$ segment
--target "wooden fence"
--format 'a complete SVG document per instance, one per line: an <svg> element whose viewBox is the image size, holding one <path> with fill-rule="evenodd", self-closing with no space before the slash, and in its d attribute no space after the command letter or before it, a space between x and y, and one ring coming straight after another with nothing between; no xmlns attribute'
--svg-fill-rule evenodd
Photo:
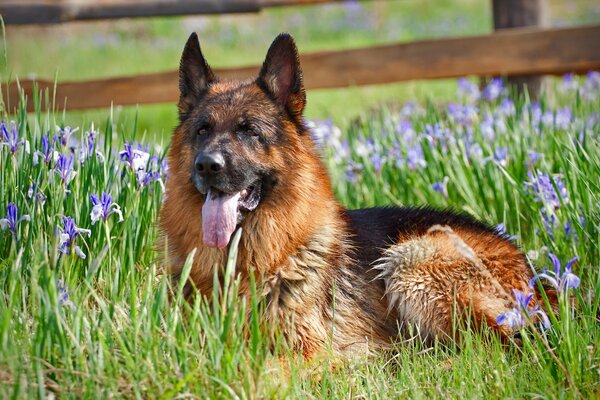
<svg viewBox="0 0 600 400"><path fill-rule="evenodd" d="M167 16L224 14L231 13L251 13L258 12L265 8L295 5L306 5L339 2L344 0L183 0L105 1L97 0L93 2L80 3L43 0L32 1L26 0L0 0L6 3L0 4L0 12L6 25L35 24L53 24L77 21L84 21L104 19L131 18Z"/></svg>
<svg viewBox="0 0 600 400"><path fill-rule="evenodd" d="M300 55L307 89L337 88L358 85L380 84L410 80L451 78L470 75L487 76L527 76L547 74L581 73L600 68L600 25L553 29L527 28L503 29L489 35L433 40L428 40L340 51L328 51ZM178 71L74 82L60 82L56 88L56 104L62 105L65 100L69 110L106 107L112 104L121 105L173 102L178 99ZM38 90L54 89L54 82L25 80L11 83L8 89L8 101L11 106L17 105L19 97L19 88L23 89L28 99L33 99L34 83ZM259 65L238 68L216 69L215 73L224 78L245 78L254 76L258 73ZM327 0L268 0L254 3L263 6L268 3L275 5L304 4L322 2ZM221 3L217 1L200 1L200 3ZM32 108L32 101L28 100L28 109ZM226 4L246 3L233 1Z"/></svg>

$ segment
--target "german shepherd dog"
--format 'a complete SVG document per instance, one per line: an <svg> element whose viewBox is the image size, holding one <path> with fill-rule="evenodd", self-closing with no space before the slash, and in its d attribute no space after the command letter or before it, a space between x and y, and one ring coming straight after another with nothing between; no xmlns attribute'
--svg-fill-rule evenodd
<svg viewBox="0 0 600 400"><path fill-rule="evenodd" d="M497 324L496 318L514 306L511 289L531 292L528 286L532 273L523 254L518 248L488 225L464 214L427 208L403 208L393 207L345 210L335 198L325 166L303 119L306 98L297 49L291 35L283 33L272 42L257 79L245 81L224 81L215 76L202 54L196 33L192 34L185 45L180 64L179 125L174 131L168 157L170 173L159 223L168 247L167 258L172 276L177 280L187 256L193 249L197 249L185 291L186 297L198 292L205 294L212 292L214 269L224 265L231 237L237 227L243 227L236 268L241 283L240 296L250 294L250 272L254 272L263 286L269 324L275 325L293 347L309 358L330 345L334 351L346 354L387 347L407 334L407 326L425 339L456 339L455 317L476 327L487 326L505 338L512 336L512 328Z"/></svg>

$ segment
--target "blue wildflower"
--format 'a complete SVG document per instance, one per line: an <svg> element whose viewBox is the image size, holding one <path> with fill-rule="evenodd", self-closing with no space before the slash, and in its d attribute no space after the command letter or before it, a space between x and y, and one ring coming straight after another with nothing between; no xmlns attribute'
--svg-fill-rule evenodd
<svg viewBox="0 0 600 400"><path fill-rule="evenodd" d="M26 149L26 152L29 152L28 147L29 143L25 140L19 138L19 134L20 124L18 127L14 121L10 121L9 126L6 125L5 121L0 122L0 132L2 140L1 145L8 146L10 151L13 156L21 145L25 145Z"/></svg>
<svg viewBox="0 0 600 400"><path fill-rule="evenodd" d="M76 138L72 137L74 133L80 129L78 127L73 129L69 126L62 128L57 126L56 129L59 144L74 153L79 144Z"/></svg>
<svg viewBox="0 0 600 400"><path fill-rule="evenodd" d="M385 157L378 153L375 153L371 155L370 160L377 175L378 174L379 175L385 162Z"/></svg>
<svg viewBox="0 0 600 400"><path fill-rule="evenodd" d="M93 205L91 213L92 225L101 219L104 223L110 215L114 213L119 215L119 222L123 222L123 216L120 207L116 202L112 202L112 196L104 191L100 198L94 193L90 195L90 199Z"/></svg>
<svg viewBox="0 0 600 400"><path fill-rule="evenodd" d="M574 74L570 73L563 75L562 81L561 82L559 86L559 88L561 91L566 93L571 92L575 92L578 90L578 86L579 86Z"/></svg>
<svg viewBox="0 0 600 400"><path fill-rule="evenodd" d="M104 162L104 157L102 153L97 150L96 139L98 135L98 131L94 130L94 126L92 123L90 130L85 133L82 144L79 151L79 161L83 164L87 160L91 158L95 155L99 162Z"/></svg>
<svg viewBox="0 0 600 400"><path fill-rule="evenodd" d="M600 93L600 72L596 71L589 71L586 77L586 79L581 92L582 96L585 100L591 101L597 99Z"/></svg>
<svg viewBox="0 0 600 400"><path fill-rule="evenodd" d="M48 135L42 135L42 151L38 150L34 152L33 161L34 165L38 165L40 156L42 158L46 165L48 165L52 162L57 160L59 156L58 152L54 150L56 142L58 138L56 135L54 135L51 143Z"/></svg>
<svg viewBox="0 0 600 400"><path fill-rule="evenodd" d="M462 105L451 103L447 107L449 117L453 121L459 125L464 126L472 126L473 122L477 117L478 109L470 105Z"/></svg>
<svg viewBox="0 0 600 400"><path fill-rule="evenodd" d="M121 151L119 154L121 161L127 164L130 169L135 172L141 170L145 170L148 162L150 158L150 154L148 152L148 145L142 145L141 143L125 142L125 150Z"/></svg>
<svg viewBox="0 0 600 400"><path fill-rule="evenodd" d="M444 180L433 183L431 186L433 190L441 194L446 198L448 198L448 194L447 185L449 181L449 177L445 175Z"/></svg>
<svg viewBox="0 0 600 400"><path fill-rule="evenodd" d="M508 153L508 147L504 146L499 146L495 149L493 157L494 161L495 161L504 167L507 163Z"/></svg>
<svg viewBox="0 0 600 400"><path fill-rule="evenodd" d="M352 183L357 184L360 179L360 175L364 167L362 164L356 162L352 159L348 159L347 165L345 167L346 176L346 180Z"/></svg>
<svg viewBox="0 0 600 400"><path fill-rule="evenodd" d="M516 110L513 100L509 98L503 98L497 110L500 115L505 117L512 116L515 114Z"/></svg>
<svg viewBox="0 0 600 400"><path fill-rule="evenodd" d="M320 147L333 146L340 143L342 134L340 129L335 124L334 126L333 121L330 117L325 120L317 119L307 121L307 126L315 143Z"/></svg>
<svg viewBox="0 0 600 400"><path fill-rule="evenodd" d="M416 138L416 133L413 126L412 122L406 120L402 120L397 124L395 125L394 130L400 140L401 139L404 143L413 143Z"/></svg>
<svg viewBox="0 0 600 400"><path fill-rule="evenodd" d="M74 156L70 155L60 154L57 161L55 165L55 171L60 177L65 185L66 187L74 177L76 173L73 168L74 162Z"/></svg>
<svg viewBox="0 0 600 400"><path fill-rule="evenodd" d="M480 162L484 161L483 156L483 150L479 144L480 143L473 143L469 141L468 140L465 144L465 149L470 162L476 161L474 162Z"/></svg>
<svg viewBox="0 0 600 400"><path fill-rule="evenodd" d="M514 235L510 235L507 231L507 229L504 223L499 223L501 224L496 225L495 230L498 235L511 241L515 241L519 238L518 237Z"/></svg>
<svg viewBox="0 0 600 400"><path fill-rule="evenodd" d="M13 202L7 204L7 213L6 218L0 219L0 228L3 230L8 228L12 234L16 237L18 224L22 221L30 221L30 216L26 214L19 218L17 206Z"/></svg>
<svg viewBox="0 0 600 400"><path fill-rule="evenodd" d="M525 326L528 320L532 319L534 317L538 317L541 321L542 327L547 330L551 324L545 312L539 309L539 305L537 304L533 307L530 308L530 304L533 297L533 293L526 294L518 290L514 289L513 290L516 305L508 311L499 315L496 319L496 323L499 325L506 325L512 328L521 328Z"/></svg>
<svg viewBox="0 0 600 400"><path fill-rule="evenodd" d="M502 79L498 78L494 78L487 85L482 92L482 96L485 100L489 101L493 101L497 99L504 91L504 87Z"/></svg>
<svg viewBox="0 0 600 400"><path fill-rule="evenodd" d="M525 187L529 189L536 197L536 201L541 202L550 207L550 212L553 212L561 206L561 201L566 204L569 200L569 194L559 174L553 177L540 171L539 170L535 176L530 170L528 173L529 181L525 182Z"/></svg>
<svg viewBox="0 0 600 400"><path fill-rule="evenodd" d="M489 114L487 114L483 119L479 125L480 126L480 130L482 134L486 139L491 141L495 139L496 134L495 130L495 126L493 117Z"/></svg>
<svg viewBox="0 0 600 400"><path fill-rule="evenodd" d="M554 267L554 272L549 273L545 268L541 273L534 276L529 283L529 287L533 288L536 281L542 278L546 280L558 291L563 293L570 289L576 289L580 284L580 278L576 275L572 273L572 266L580 258L576 257L573 258L567 263L561 275L561 264L558 258L553 253L549 253L548 255L552 262Z"/></svg>
<svg viewBox="0 0 600 400"><path fill-rule="evenodd" d="M45 204L46 200L46 196L40 191L38 186L36 184L32 183L29 187L28 189L27 196L29 199L33 199L40 202L42 205Z"/></svg>
<svg viewBox="0 0 600 400"><path fill-rule="evenodd" d="M91 235L91 231L88 229L78 228L75 224L73 218L63 216L62 218L63 226L60 230L58 249L60 253L66 254L70 254L72 249L76 255L83 259L87 258L85 254L80 247L74 244L75 239L85 233L89 236Z"/></svg>
<svg viewBox="0 0 600 400"><path fill-rule="evenodd" d="M480 91L478 86L474 83L465 78L461 78L457 80L458 85L457 92L457 97L473 102L478 100L480 96Z"/></svg>
<svg viewBox="0 0 600 400"><path fill-rule="evenodd" d="M65 307L69 307L74 313L76 310L76 308L72 301L70 300L69 296L71 292L61 279L58 279L56 289L57 287L58 295L58 300L60 305Z"/></svg>
<svg viewBox="0 0 600 400"><path fill-rule="evenodd" d="M568 107L564 107L557 110L555 116L555 121L554 121L556 128L566 130L570 128L572 120L572 112Z"/></svg>
<svg viewBox="0 0 600 400"><path fill-rule="evenodd" d="M543 158L543 154L532 150L528 150L527 152L530 165L535 165L539 160Z"/></svg>
<svg viewBox="0 0 600 400"><path fill-rule="evenodd" d="M410 170L414 170L418 168L423 168L427 166L427 162L424 158L424 154L421 145L410 146L407 150L407 165L409 166Z"/></svg>

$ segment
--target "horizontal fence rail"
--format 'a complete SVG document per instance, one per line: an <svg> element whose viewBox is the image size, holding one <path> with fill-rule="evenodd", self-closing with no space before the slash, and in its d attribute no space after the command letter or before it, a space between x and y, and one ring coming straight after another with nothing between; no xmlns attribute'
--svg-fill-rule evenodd
<svg viewBox="0 0 600 400"><path fill-rule="evenodd" d="M53 24L77 21L84 21L104 19L132 18L164 16L200 15L238 13L253 13L269 7L304 5L339 2L343 0L251 0L166 0L118 2L82 3L72 3L56 4L44 2L35 2L24 0L9 0L8 3L0 4L0 12L6 25L39 24Z"/></svg>
<svg viewBox="0 0 600 400"><path fill-rule="evenodd" d="M398 82L410 80L452 78L471 75L484 76L499 76L581 73L600 68L600 24L573 28L551 29L523 28L502 30L490 35L413 42L339 51L329 51L300 55L307 89L319 89ZM178 71L74 82L59 82L56 88L56 104L61 105L65 102L69 110L105 107L112 105L125 105L174 102L178 99ZM248 66L239 68L215 69L216 74L225 79L256 77L260 66ZM28 98L28 109L32 109L32 104L34 81L28 80L19 82ZM18 103L19 95L18 85L14 82L9 85L8 97L12 108ZM38 89L53 92L54 82L37 81Z"/></svg>

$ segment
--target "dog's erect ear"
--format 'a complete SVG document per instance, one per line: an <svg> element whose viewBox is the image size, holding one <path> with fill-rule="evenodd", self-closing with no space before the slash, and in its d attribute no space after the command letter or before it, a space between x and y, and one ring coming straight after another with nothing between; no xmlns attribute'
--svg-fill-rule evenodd
<svg viewBox="0 0 600 400"><path fill-rule="evenodd" d="M201 97L207 89L210 83L217 79L205 59L201 51L197 34L192 32L184 48L180 63L179 76L179 81L180 97L178 106L181 120L190 110Z"/></svg>
<svg viewBox="0 0 600 400"><path fill-rule="evenodd" d="M269 49L265 60L261 69L257 83L265 88L274 97L278 104L285 107L294 117L300 117L305 106L306 98L305 92L302 80L302 72L300 66L298 52L294 41L291 35L287 33L282 33L276 37Z"/></svg>

